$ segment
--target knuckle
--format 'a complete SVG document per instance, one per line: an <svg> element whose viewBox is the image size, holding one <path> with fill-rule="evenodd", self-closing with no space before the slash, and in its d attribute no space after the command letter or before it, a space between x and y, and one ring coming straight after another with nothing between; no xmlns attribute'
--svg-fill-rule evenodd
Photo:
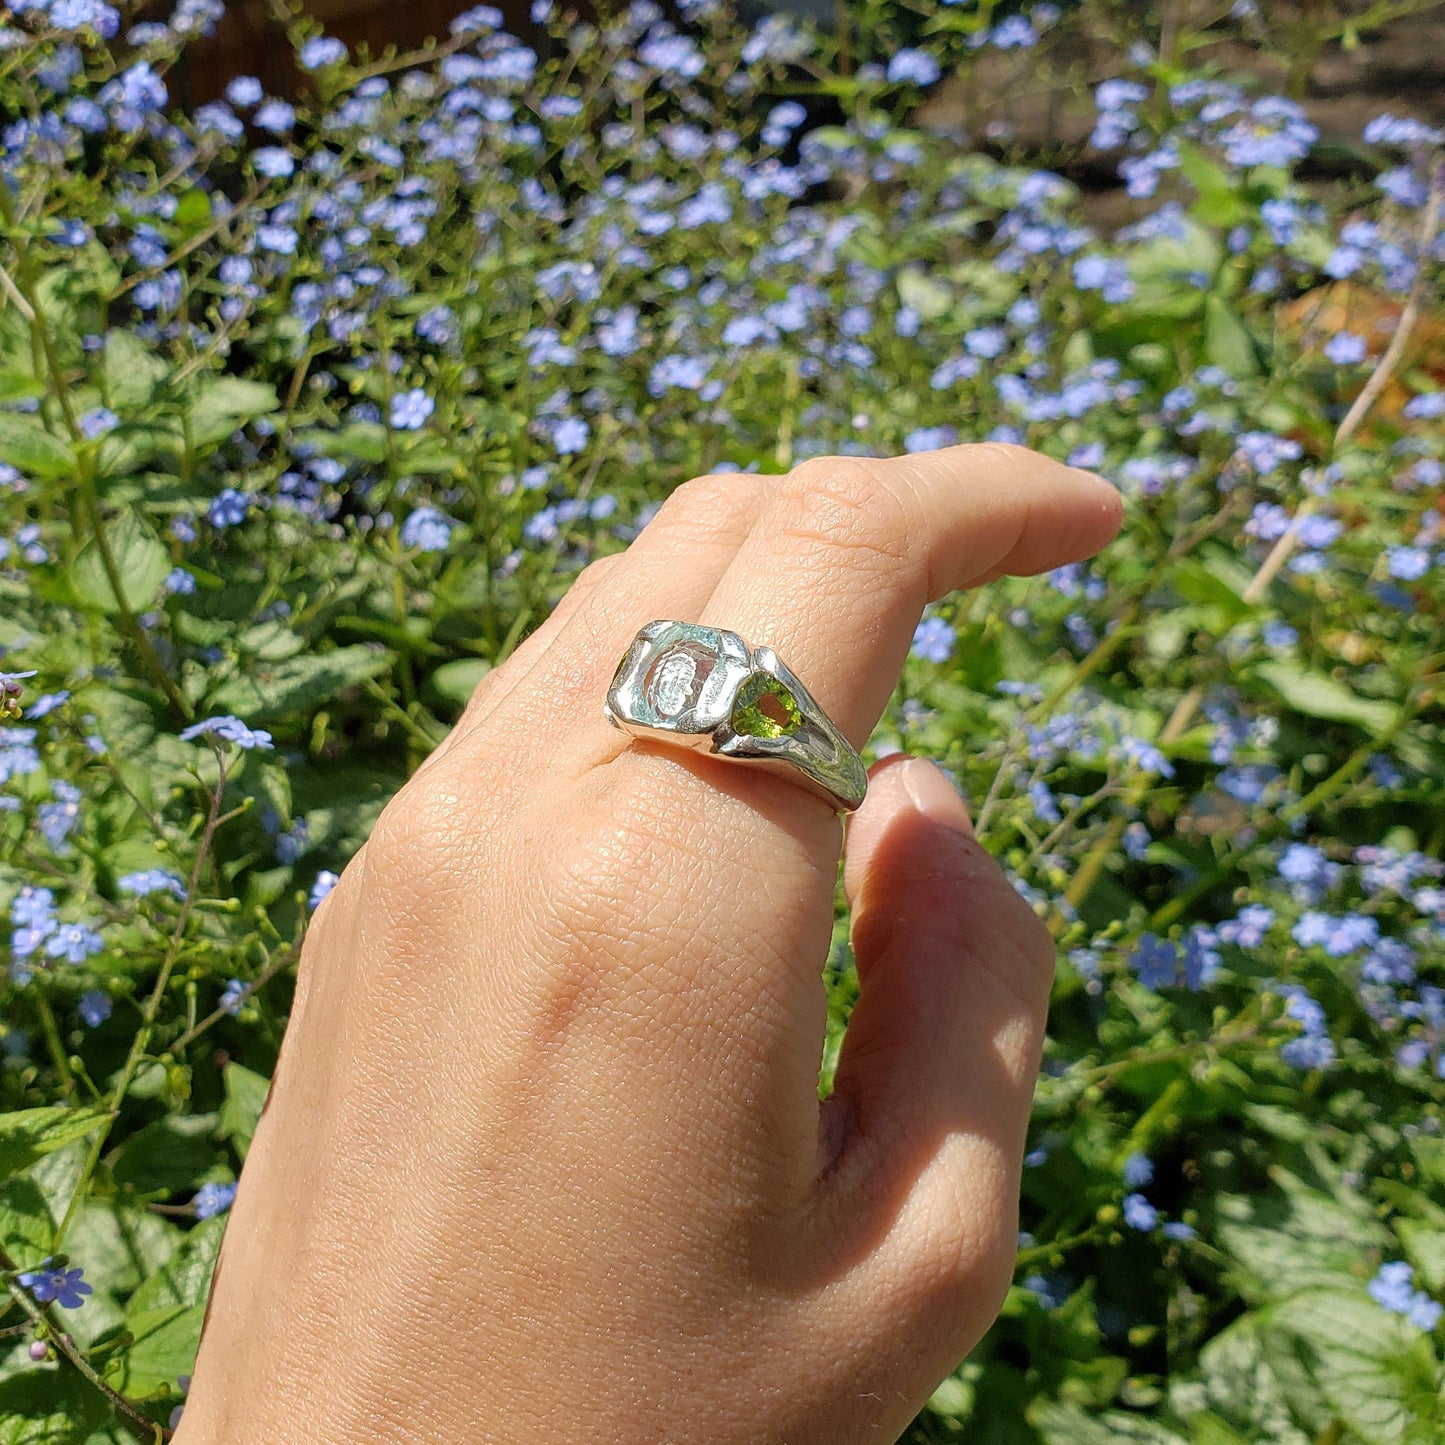
<svg viewBox="0 0 1445 1445"><path fill-rule="evenodd" d="M577 576L569 590L571 594L585 595L607 581L611 574L622 562L625 554L620 551L595 558L587 564Z"/></svg>
<svg viewBox="0 0 1445 1445"><path fill-rule="evenodd" d="M891 574L914 563L909 510L898 489L877 467L857 458L827 457L805 461L788 476L780 506L780 524L791 538L826 549L853 565L870 572L885 571Z"/></svg>
<svg viewBox="0 0 1445 1445"><path fill-rule="evenodd" d="M584 810L555 831L544 859L540 861L537 897L546 904L551 930L562 940L610 951L636 942L641 934L666 925L667 876L677 867L677 850L663 841L666 834L653 817L617 798L605 811Z"/></svg>
<svg viewBox="0 0 1445 1445"><path fill-rule="evenodd" d="M995 441L986 441L971 444L969 448L970 457L980 470L1019 476L1031 471L1037 471L1041 464L1046 465L1039 453L1018 444Z"/></svg>
<svg viewBox="0 0 1445 1445"><path fill-rule="evenodd" d="M1017 1236L1016 1194L1001 1158L987 1162L974 1155L966 1161L972 1167L968 1178L956 1168L965 1160L946 1160L927 1184L921 1223L915 1240L916 1258L926 1297L949 1316L965 1310L991 1320L1001 1306L1012 1279ZM981 1164L1000 1177L981 1179L976 1175Z"/></svg>
<svg viewBox="0 0 1445 1445"><path fill-rule="evenodd" d="M977 956L994 980L1030 1016L1045 1007L1056 964L1056 944L1046 925L1012 887L1004 884L999 898L999 905L992 925L976 944Z"/></svg>
<svg viewBox="0 0 1445 1445"><path fill-rule="evenodd" d="M390 801L379 816L366 845L369 878L383 879L390 875L406 877L439 859L470 856L481 829L477 828L476 806L448 769L440 767L418 772Z"/></svg>
<svg viewBox="0 0 1445 1445"><path fill-rule="evenodd" d="M754 506L767 485L763 478L741 473L706 474L690 479L674 489L662 506L653 525L660 523L669 534L706 539L723 529L742 510Z"/></svg>

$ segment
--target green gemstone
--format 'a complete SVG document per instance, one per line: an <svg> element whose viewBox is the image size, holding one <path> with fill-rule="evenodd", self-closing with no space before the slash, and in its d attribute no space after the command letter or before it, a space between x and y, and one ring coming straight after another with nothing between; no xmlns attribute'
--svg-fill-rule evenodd
<svg viewBox="0 0 1445 1445"><path fill-rule="evenodd" d="M740 735L763 738L775 738L792 734L801 728L804 720L793 695L782 683L768 674L757 671L744 680L735 699L731 721L734 731Z"/></svg>

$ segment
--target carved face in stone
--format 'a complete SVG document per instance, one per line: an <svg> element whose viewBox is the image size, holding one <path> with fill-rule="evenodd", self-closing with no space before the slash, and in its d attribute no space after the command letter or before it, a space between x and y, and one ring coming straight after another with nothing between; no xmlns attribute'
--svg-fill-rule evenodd
<svg viewBox="0 0 1445 1445"><path fill-rule="evenodd" d="M695 642L684 641L676 644L659 654L650 667L644 681L645 695L660 719L669 720L696 706L716 661L712 651Z"/></svg>

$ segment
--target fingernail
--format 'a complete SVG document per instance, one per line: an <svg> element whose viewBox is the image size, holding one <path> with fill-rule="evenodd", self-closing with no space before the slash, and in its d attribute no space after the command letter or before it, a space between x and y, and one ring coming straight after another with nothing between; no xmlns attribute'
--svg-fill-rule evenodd
<svg viewBox="0 0 1445 1445"><path fill-rule="evenodd" d="M904 788L919 813L966 836L973 837L974 832L966 804L947 774L929 759L914 756L902 764L900 769Z"/></svg>

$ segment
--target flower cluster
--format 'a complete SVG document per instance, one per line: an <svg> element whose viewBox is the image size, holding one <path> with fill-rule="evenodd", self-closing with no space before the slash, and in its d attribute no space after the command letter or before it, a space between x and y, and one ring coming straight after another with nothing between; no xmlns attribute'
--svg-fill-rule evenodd
<svg viewBox="0 0 1445 1445"><path fill-rule="evenodd" d="M276 1057L299 941L387 801L590 559L623 550L688 475L784 471L808 457L924 453L963 442L1028 445L1114 480L1127 502L1124 536L1100 558L928 605L869 749L935 755L970 797L980 836L1060 939L1061 966L1023 1191L1022 1300L929 1408L961 1430L1080 1439L1148 1427L1185 1437L1178 1402L1206 1397L1233 1439L1318 1432L1340 1401L1270 1362L1311 1357L1310 1291L1370 1311L1357 1256L1387 1259L1369 1294L1428 1333L1439 1321L1422 1179L1438 1181L1445 1060L1445 867L1438 824L1445 385L1430 312L1445 272L1439 128L1387 113L1341 141L1318 110L1193 59L1283 43L1265 7L1242 5L1198 31L1130 18L1135 47L1099 71L1093 41L1119 33L1110 5L886 8L832 40L781 14L747 25L714 0L630 4L584 20L534 5L551 47L539 54L480 4L414 64L362 63L306 20L291 31L301 85L285 97L245 74L190 111L178 103L184 49L218 22L219 0L181 0L164 20L96 0L12 0L0 48L0 905L7 919L0 1090L36 1200L72 1191L26 1224L56 1252L131 1238L152 1278L203 1275ZM146 1314L172 1293L87 1254L86 1270L43 1264L17 1280L38 1304L103 1301L109 1352L144 1383ZM1012 66L1092 109L1087 135L1039 160L974 99ZM833 1040L857 991L841 924L828 980ZM1118 172L1120 194L1105 206L1069 178ZM177 1401L152 1380L157 1425Z"/></svg>

